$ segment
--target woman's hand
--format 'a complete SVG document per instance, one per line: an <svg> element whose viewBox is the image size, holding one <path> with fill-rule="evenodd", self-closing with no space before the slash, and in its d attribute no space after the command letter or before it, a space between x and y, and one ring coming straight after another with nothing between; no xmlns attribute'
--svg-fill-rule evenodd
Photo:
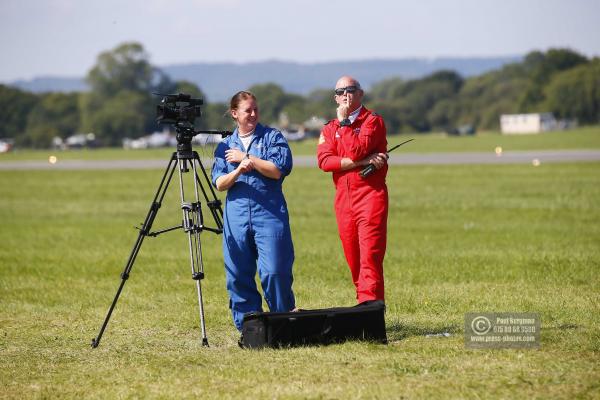
<svg viewBox="0 0 600 400"><path fill-rule="evenodd" d="M227 162L232 163L240 163L246 158L247 154L237 149L229 149L225 151L225 158Z"/></svg>
<svg viewBox="0 0 600 400"><path fill-rule="evenodd" d="M254 163L251 159L247 158L243 158L239 164L237 168L240 172L241 173L246 173L252 171L254 168Z"/></svg>
<svg viewBox="0 0 600 400"><path fill-rule="evenodd" d="M236 169L225 175L223 175L216 179L216 187L218 191L222 191L227 190L233 186L240 175L254 170L255 166L253 161L248 158L244 158L239 164Z"/></svg>

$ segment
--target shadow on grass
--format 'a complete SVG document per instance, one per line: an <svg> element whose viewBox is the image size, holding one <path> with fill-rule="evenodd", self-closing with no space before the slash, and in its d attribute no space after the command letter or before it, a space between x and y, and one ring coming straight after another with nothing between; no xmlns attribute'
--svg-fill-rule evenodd
<svg viewBox="0 0 600 400"><path fill-rule="evenodd" d="M450 337L463 334L463 329L462 325L423 326L410 325L406 325L399 322L396 322L386 325L386 330L388 342L391 343L403 340L407 338L420 336L427 337ZM581 328L581 326L574 324L562 324L560 325L543 327L542 329L546 331L553 331L576 330Z"/></svg>
<svg viewBox="0 0 600 400"><path fill-rule="evenodd" d="M570 323L566 323L568 324L561 324L556 326L552 325L546 326L542 326L542 329L547 330L574 330L582 328L582 326Z"/></svg>
<svg viewBox="0 0 600 400"><path fill-rule="evenodd" d="M447 337L454 336L458 334L462 334L462 326L454 325L434 326L426 326L406 325L399 322L394 322L386 326L388 341L390 343L403 340L410 337L420 336L429 337Z"/></svg>

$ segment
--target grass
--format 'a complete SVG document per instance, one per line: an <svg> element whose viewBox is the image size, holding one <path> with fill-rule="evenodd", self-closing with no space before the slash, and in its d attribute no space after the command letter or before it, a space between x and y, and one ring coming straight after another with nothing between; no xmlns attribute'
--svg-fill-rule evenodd
<svg viewBox="0 0 600 400"><path fill-rule="evenodd" d="M177 231L146 240L99 348L90 347L116 291L124 264L138 233L131 227L143 221L162 171L0 171L0 398L370 398L598 398L600 394L600 223L600 163L575 163L571 164L390 167L389 179L390 201L388 248L385 262L388 346L353 342L329 346L257 351L240 350L229 315L223 275L220 237L204 232L203 243L207 279L203 281L209 348L200 346L195 288L190 275L185 235ZM354 294L339 244L332 207L333 190L330 176L311 168L296 168L285 184L296 250L295 290L299 306L307 308L353 305ZM539 312L542 320L541 347L537 350L465 350L462 333L465 312ZM172 186L154 224L155 229L179 224L179 194ZM450 338L426 338L427 333L451 332Z"/></svg>
<svg viewBox="0 0 600 400"><path fill-rule="evenodd" d="M499 145L504 151L527 150L591 149L600 149L600 126L590 126L562 132L548 132L536 135L502 135L497 132L484 132L473 136L449 137L444 134L416 134L390 135L388 139L390 146L411 138L417 139L399 150L406 153L457 152L493 152ZM56 155L60 160L85 159L89 160L144 159L168 159L174 150L170 148L134 150L125 150L117 148L102 148L104 149L62 151L50 150L36 150L18 149L12 153L0 154L0 162L7 161L30 160L47 161L50 155ZM314 138L290 143L294 155L314 155L318 140ZM201 154L212 158L213 146L204 147L194 146Z"/></svg>

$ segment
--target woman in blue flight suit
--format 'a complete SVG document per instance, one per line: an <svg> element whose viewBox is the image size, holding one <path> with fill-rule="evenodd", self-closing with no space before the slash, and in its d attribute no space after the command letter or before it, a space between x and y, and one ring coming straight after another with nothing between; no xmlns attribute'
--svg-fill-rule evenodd
<svg viewBox="0 0 600 400"><path fill-rule="evenodd" d="M292 170L292 155L286 140L278 130L260 124L256 97L251 92L241 91L232 97L229 112L238 125L233 134L222 141L215 150L215 160L212 170L212 182L219 191L228 191L225 204L223 248L227 288L230 300L230 307L236 328L241 331L244 313L262 310L262 300L254 279L257 269L267 305L272 312L286 312L295 309L295 298L292 290L294 253L286 202L282 190L282 181Z"/></svg>

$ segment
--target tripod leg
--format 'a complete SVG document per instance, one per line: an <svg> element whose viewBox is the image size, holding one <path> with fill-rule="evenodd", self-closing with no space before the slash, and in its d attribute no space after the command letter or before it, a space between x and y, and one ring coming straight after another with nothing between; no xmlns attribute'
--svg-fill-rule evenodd
<svg viewBox="0 0 600 400"><path fill-rule="evenodd" d="M199 308L199 313L201 328L203 346L208 346L208 341L206 332L205 321L201 283L201 281L204 277L204 269L203 265L201 241L200 239L201 229L194 231L193 237L194 237L192 248L195 252L194 259L195 263L192 263L192 276L196 283ZM195 211L195 225L201 228L203 224L202 219L203 221L200 202L197 202L198 206Z"/></svg>
<svg viewBox="0 0 600 400"><path fill-rule="evenodd" d="M198 299L200 324L202 337L202 346L208 346L205 323L201 281L204 277L200 237L203 227L203 219L199 197L196 166L195 159L193 158L187 160L179 160L180 195L181 195L183 218L183 227L188 236L188 241L190 256L190 262L192 273L192 277L196 282L196 286ZM185 197L183 181L183 171L189 170L184 166L187 161L191 162L192 170L192 177L194 184L196 202L190 204L185 201Z"/></svg>
<svg viewBox="0 0 600 400"><path fill-rule="evenodd" d="M202 293L202 292L200 280L199 278L196 282L199 306L199 314L201 326L202 344L204 346L209 346L206 331L204 313Z"/></svg>
<svg viewBox="0 0 600 400"><path fill-rule="evenodd" d="M210 180L203 165L199 156L197 152L194 152L194 157L197 162L204 177L204 181L206 182L211 195L210 197L197 173L196 176L196 183L200 189L208 206L211 213L219 231L222 232L223 228L223 212L220 205L221 203L217 198L214 190L210 183Z"/></svg>
<svg viewBox="0 0 600 400"><path fill-rule="evenodd" d="M176 161L176 154L174 153L171 158L160 183L153 200L140 232L131 252L125 267L121 275L121 282L97 337L93 339L91 344L92 348L97 348L112 314L125 283L128 278L144 239L150 233L152 225L160 207L173 174L174 170L177 165Z"/></svg>

